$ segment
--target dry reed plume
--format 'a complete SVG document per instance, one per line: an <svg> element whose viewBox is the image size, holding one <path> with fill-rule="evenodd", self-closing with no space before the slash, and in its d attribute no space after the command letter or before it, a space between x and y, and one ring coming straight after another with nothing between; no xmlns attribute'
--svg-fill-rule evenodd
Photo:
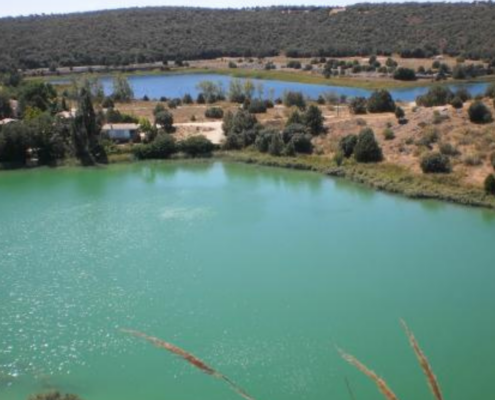
<svg viewBox="0 0 495 400"><path fill-rule="evenodd" d="M149 336L144 333L138 331L126 329L121 329L122 332L129 334L135 337L141 338L151 343L157 347L165 349L174 354L182 358L195 367L199 369L203 372L218 379L225 381L235 392L247 400L255 400L249 395L243 389L232 381L226 376L217 371L192 354L170 343L155 337Z"/></svg>
<svg viewBox="0 0 495 400"><path fill-rule="evenodd" d="M410 344L414 351L421 367L426 377L431 390L433 394L437 400L443 400L443 398L439 384L437 379L434 373L430 363L420 347L414 335L405 322L401 319L401 323L406 334L409 340Z"/></svg>
<svg viewBox="0 0 495 400"><path fill-rule="evenodd" d="M339 352L342 358L350 364L354 366L363 373L375 382L379 390L384 396L388 400L398 400L398 398L390 388L387 384L384 379L379 376L373 371L368 368L357 359L353 356L344 352L343 350L339 349Z"/></svg>
<svg viewBox="0 0 495 400"><path fill-rule="evenodd" d="M430 389L436 400L443 400L443 398L439 383L427 358L421 349L412 331L408 327L402 319L401 323L409 340L410 344L414 351L421 367L427 379ZM380 391L387 400L398 400L397 396L392 391L384 380L374 372L368 368L353 356L346 353L340 349L338 350L342 358L349 363L354 366L363 373L374 381Z"/></svg>

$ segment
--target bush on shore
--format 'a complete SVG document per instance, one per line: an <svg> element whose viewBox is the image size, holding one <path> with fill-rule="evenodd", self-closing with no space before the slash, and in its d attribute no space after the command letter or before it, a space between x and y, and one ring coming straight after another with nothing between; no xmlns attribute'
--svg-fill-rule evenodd
<svg viewBox="0 0 495 400"><path fill-rule="evenodd" d="M451 173L451 166L450 161L448 157L442 154L437 152L426 154L421 160L420 166L424 174L433 173Z"/></svg>
<svg viewBox="0 0 495 400"><path fill-rule="evenodd" d="M203 135L198 135L189 137L178 144L178 149L184 153L192 157L205 156L210 156L215 148L214 144Z"/></svg>
<svg viewBox="0 0 495 400"><path fill-rule="evenodd" d="M354 150L354 154L356 161L363 163L368 163L379 162L383 160L383 155L382 150L377 141L374 134L373 130L369 128L364 128L358 136L356 144Z"/></svg>
<svg viewBox="0 0 495 400"><path fill-rule="evenodd" d="M492 174L491 174L487 176L484 182L484 188L486 193L490 195L495 195L495 176Z"/></svg>
<svg viewBox="0 0 495 400"><path fill-rule="evenodd" d="M132 151L134 156L138 159L166 159L178 151L176 141L172 135L162 133L157 136L155 140L148 144L141 144L134 147Z"/></svg>

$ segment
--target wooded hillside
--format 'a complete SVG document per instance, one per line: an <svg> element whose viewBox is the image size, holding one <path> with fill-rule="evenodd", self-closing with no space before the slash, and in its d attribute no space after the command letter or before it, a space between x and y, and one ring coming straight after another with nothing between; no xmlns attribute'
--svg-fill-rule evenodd
<svg viewBox="0 0 495 400"><path fill-rule="evenodd" d="M354 5L341 12L327 8L264 8L237 10L221 10L167 7L134 9L51 16L36 16L0 19L0 66L30 68L84 65L113 65L181 59L215 58L221 56L268 56L286 52L290 56L334 56L363 55L401 52L406 56L428 56L444 52L451 55L461 55L471 58L495 58L495 4L485 3L438 4L410 3L396 4Z"/></svg>

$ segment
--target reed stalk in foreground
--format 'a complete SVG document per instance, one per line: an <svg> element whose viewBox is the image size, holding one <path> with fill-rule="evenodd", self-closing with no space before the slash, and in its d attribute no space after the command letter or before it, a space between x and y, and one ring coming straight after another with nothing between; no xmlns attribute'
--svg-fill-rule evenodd
<svg viewBox="0 0 495 400"><path fill-rule="evenodd" d="M224 381L238 394L247 400L254 400L251 396L246 393L243 389L232 381L226 376L217 371L192 354L170 343L155 337L149 336L144 333L138 331L126 329L121 329L122 332L129 334L135 337L144 339L145 340L159 348L163 348L187 361L190 364L199 369L203 372L213 377Z"/></svg>
<svg viewBox="0 0 495 400"><path fill-rule="evenodd" d="M403 320L400 321L406 334L409 340L410 344L414 351L421 367L426 377L431 390L436 400L444 400L441 391L440 386L431 366L427 358L420 347L414 335Z"/></svg>
<svg viewBox="0 0 495 400"><path fill-rule="evenodd" d="M390 388L387 384L384 379L379 376L373 371L368 368L352 355L345 353L343 350L339 349L338 350L341 356L344 360L355 367L367 376L374 381L379 390L384 396L388 400L398 400L398 398Z"/></svg>

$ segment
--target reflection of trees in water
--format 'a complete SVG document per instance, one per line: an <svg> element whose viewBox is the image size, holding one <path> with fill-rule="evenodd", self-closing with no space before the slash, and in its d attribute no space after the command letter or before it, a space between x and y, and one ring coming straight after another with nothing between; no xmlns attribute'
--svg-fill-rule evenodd
<svg viewBox="0 0 495 400"><path fill-rule="evenodd" d="M247 182L253 185L253 189L268 183L273 184L278 187L288 188L294 190L309 190L310 193L315 194L320 193L324 181L324 177L317 173L306 171L291 170L282 168L251 165L247 164L228 163L223 165L225 173L230 182Z"/></svg>
<svg viewBox="0 0 495 400"><path fill-rule="evenodd" d="M372 199L377 195L376 190L368 188L365 185L350 181L343 178L336 177L332 177L335 187L338 190L357 197L362 200L366 201L370 201Z"/></svg>
<svg viewBox="0 0 495 400"><path fill-rule="evenodd" d="M157 178L167 179L168 180L176 177L180 173L191 173L198 176L207 176L211 171L215 164L209 160L173 160L169 161L151 161L134 164L132 170L138 172L143 179L144 182L151 183L155 183Z"/></svg>

